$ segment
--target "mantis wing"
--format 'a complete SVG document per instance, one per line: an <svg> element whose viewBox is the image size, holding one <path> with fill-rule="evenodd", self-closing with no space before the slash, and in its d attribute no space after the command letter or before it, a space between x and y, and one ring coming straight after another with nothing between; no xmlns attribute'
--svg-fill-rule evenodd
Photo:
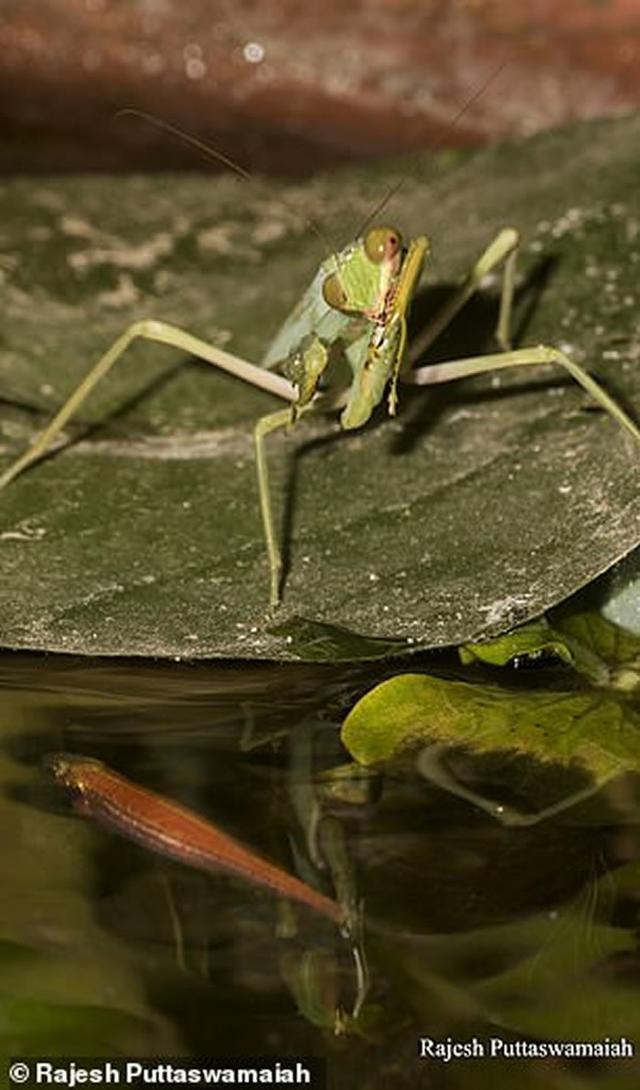
<svg viewBox="0 0 640 1090"><path fill-rule="evenodd" d="M319 267L313 279L298 302L279 328L262 361L262 366L268 369L273 369L293 355L305 338L314 335L320 338L328 345L333 344L347 328L352 321L349 316L329 306L324 299L322 292L322 285L328 273L323 262Z"/></svg>

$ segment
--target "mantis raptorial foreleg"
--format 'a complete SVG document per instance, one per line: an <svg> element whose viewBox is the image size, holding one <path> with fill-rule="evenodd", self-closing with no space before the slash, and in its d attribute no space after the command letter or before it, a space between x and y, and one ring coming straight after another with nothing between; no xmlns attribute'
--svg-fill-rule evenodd
<svg viewBox="0 0 640 1090"><path fill-rule="evenodd" d="M510 348L510 324L515 281L515 268L519 243L519 233L513 228L502 229L480 256L456 291L413 340L408 354L406 367L401 371L401 380L411 382L410 366L418 361L481 285L484 278L503 262L499 315L496 330L496 338L501 348L506 351Z"/></svg>
<svg viewBox="0 0 640 1090"><path fill-rule="evenodd" d="M539 345L512 351L473 357L425 366L417 369L405 376L405 381L421 386L452 381L461 378L517 366L535 366L552 363L562 366L591 396L602 408L612 416L640 442L640 429L624 410L589 373L559 349Z"/></svg>
<svg viewBox="0 0 640 1090"><path fill-rule="evenodd" d="M135 339L142 339L166 344L213 365L287 401L295 401L296 390L284 377L251 364L172 325L155 319L137 321L125 330L97 362L75 389L44 431L38 435L32 444L0 477L0 490L19 474L45 454L70 419L97 385L109 372Z"/></svg>

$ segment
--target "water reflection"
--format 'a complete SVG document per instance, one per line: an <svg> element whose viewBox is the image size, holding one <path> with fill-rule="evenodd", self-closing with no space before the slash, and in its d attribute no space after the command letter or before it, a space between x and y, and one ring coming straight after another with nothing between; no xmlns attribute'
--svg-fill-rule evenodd
<svg viewBox="0 0 640 1090"><path fill-rule="evenodd" d="M447 1064L417 1058L419 1037L545 1041L640 1037L638 929L640 874L637 786L634 777L619 778L598 794L536 826L506 829L481 810L425 780L411 761L375 781L337 786L332 770L348 760L339 743L338 725L355 698L392 667L138 664L12 655L0 661L3 866L0 905L4 1052L8 1053L259 1055L323 1055L329 1059L332 1086L536 1087L627 1086L640 1077L637 1061L477 1060ZM42 757L56 749L95 757L135 780L198 811L305 881L344 887L341 895L364 905L370 991L353 1023L358 970L348 946L331 925L234 880L198 873L149 853L78 818L42 769ZM509 798L526 783L516 761L497 762L490 772L492 794ZM529 774L525 789L544 795Z"/></svg>

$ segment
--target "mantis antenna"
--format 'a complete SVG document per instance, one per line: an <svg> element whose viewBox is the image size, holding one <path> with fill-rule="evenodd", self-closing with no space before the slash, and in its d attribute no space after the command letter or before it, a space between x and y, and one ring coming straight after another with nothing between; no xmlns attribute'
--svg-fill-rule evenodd
<svg viewBox="0 0 640 1090"><path fill-rule="evenodd" d="M208 158L220 162L245 180L252 181L253 177L250 172L220 152L213 148L197 137L150 113L133 108L125 108L118 111L114 117L132 116L143 120L161 130L171 134L202 152Z"/></svg>
<svg viewBox="0 0 640 1090"><path fill-rule="evenodd" d="M494 69L480 85L471 93L453 117L450 124L452 129L456 127L469 108L483 95L485 91L507 66L509 62L505 59ZM403 178L392 186L381 200L371 210L357 231L357 236L362 236L369 225L384 209L405 183L405 178Z"/></svg>
<svg viewBox="0 0 640 1090"><path fill-rule="evenodd" d="M255 181L254 177L251 172L194 135L153 114L133 108L128 107L118 111L114 117L134 116L174 136L197 149L207 158L220 162L246 181ZM305 216L305 222L314 233L322 244L326 256L337 256L337 249L330 246L324 234L314 221Z"/></svg>

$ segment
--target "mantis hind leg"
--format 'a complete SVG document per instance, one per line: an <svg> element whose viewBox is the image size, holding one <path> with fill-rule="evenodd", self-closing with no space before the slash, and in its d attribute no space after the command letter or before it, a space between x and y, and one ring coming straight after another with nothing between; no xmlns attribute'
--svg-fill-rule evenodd
<svg viewBox="0 0 640 1090"><path fill-rule="evenodd" d="M537 366L541 364L556 364L564 368L589 394L601 407L632 435L640 443L640 429L636 423L607 391L584 369L559 349L541 345L512 351L473 357L425 366L414 370L404 377L405 382L421 386L446 382L511 367L524 366Z"/></svg>
<svg viewBox="0 0 640 1090"><path fill-rule="evenodd" d="M402 381L412 381L406 377L408 368L419 360L481 285L482 281L499 265L503 265L499 315L496 330L496 338L500 347L506 352L510 347L510 328L515 279L515 269L519 244L519 234L514 228L504 228L485 249L450 299L436 313L411 344L407 364L401 375Z"/></svg>
<svg viewBox="0 0 640 1090"><path fill-rule="evenodd" d="M47 452L67 423L97 385L109 372L134 340L141 339L162 343L187 353L289 401L293 401L296 396L295 390L285 378L249 363L222 350L170 324L156 320L142 320L134 323L121 334L77 386L42 433L37 436L29 448L0 475L0 490Z"/></svg>

